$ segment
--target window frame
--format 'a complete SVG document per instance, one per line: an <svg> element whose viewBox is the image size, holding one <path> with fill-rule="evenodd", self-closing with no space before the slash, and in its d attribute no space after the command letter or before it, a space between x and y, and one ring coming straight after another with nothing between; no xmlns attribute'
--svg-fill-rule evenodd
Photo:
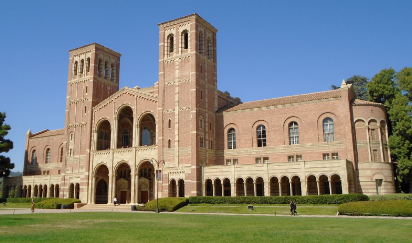
<svg viewBox="0 0 412 243"><path fill-rule="evenodd" d="M227 133L228 145L228 149L236 149L236 129L234 128L230 128Z"/></svg>
<svg viewBox="0 0 412 243"><path fill-rule="evenodd" d="M324 142L333 142L335 141L334 126L334 122L332 118L328 117L326 117L323 121L322 123L323 127Z"/></svg>
<svg viewBox="0 0 412 243"><path fill-rule="evenodd" d="M256 141L257 147L265 147L267 146L266 135L266 129L265 125L261 124L256 128Z"/></svg>
<svg viewBox="0 0 412 243"><path fill-rule="evenodd" d="M293 122L290 122L288 127L289 137L289 145L295 145L300 144L299 137L299 126L297 122L295 121L291 121Z"/></svg>

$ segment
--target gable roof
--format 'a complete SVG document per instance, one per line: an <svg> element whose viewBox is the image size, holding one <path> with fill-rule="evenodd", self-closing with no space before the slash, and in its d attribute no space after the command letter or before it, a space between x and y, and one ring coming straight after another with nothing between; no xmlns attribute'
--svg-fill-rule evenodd
<svg viewBox="0 0 412 243"><path fill-rule="evenodd" d="M35 138L46 137L50 136L63 135L64 133L64 129L51 130L51 131L47 129L43 130L39 132L33 134L30 138Z"/></svg>

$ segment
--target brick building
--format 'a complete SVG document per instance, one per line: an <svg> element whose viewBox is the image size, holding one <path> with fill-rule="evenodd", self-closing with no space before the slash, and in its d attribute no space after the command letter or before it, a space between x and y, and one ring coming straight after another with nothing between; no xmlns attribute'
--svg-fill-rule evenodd
<svg viewBox="0 0 412 243"><path fill-rule="evenodd" d="M4 189L6 196L11 189L15 189L18 197L46 197L77 198L90 204L111 202L115 196L122 203L144 203L156 197L167 197L203 195L214 196L249 196L308 195L349 193L382 194L395 192L393 171L388 144L387 116L384 105L356 99L353 88L343 81L340 89L328 91L242 103L239 99L217 89L217 71L216 28L196 14L159 24L160 31L159 46L159 80L150 88L119 88L119 74L121 54L96 43L70 50L65 125L63 129L50 131L46 130L32 134L30 129L26 136L24 171L22 177L6 178Z"/></svg>

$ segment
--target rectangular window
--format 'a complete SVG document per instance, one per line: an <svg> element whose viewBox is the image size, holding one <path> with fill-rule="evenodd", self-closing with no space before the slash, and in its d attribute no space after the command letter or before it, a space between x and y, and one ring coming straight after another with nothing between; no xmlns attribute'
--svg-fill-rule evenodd
<svg viewBox="0 0 412 243"><path fill-rule="evenodd" d="M288 162L294 162L294 156L292 155L290 156L288 156Z"/></svg>
<svg viewBox="0 0 412 243"><path fill-rule="evenodd" d="M371 140L376 140L376 133L375 129L371 129Z"/></svg>
<svg viewBox="0 0 412 243"><path fill-rule="evenodd" d="M46 171L43 171L43 175L46 175Z"/></svg>
<svg viewBox="0 0 412 243"><path fill-rule="evenodd" d="M204 146L204 141L202 137L200 139L200 147L203 148Z"/></svg>
<svg viewBox="0 0 412 243"><path fill-rule="evenodd" d="M256 164L261 164L262 162L260 157L255 159L256 160Z"/></svg>
<svg viewBox="0 0 412 243"><path fill-rule="evenodd" d="M373 150L373 161L377 162L378 160L378 154L377 150Z"/></svg>
<svg viewBox="0 0 412 243"><path fill-rule="evenodd" d="M49 175L49 171L48 172L47 170L46 175Z"/></svg>
<svg viewBox="0 0 412 243"><path fill-rule="evenodd" d="M213 149L213 142L214 141L210 140L210 144L209 148L212 149Z"/></svg>
<svg viewBox="0 0 412 243"><path fill-rule="evenodd" d="M323 156L323 160L329 160L330 158L330 157L329 153L324 153Z"/></svg>
<svg viewBox="0 0 412 243"><path fill-rule="evenodd" d="M269 162L269 157L263 157L263 162L266 164L270 163Z"/></svg>
<svg viewBox="0 0 412 243"><path fill-rule="evenodd" d="M231 159L226 159L226 165L231 165Z"/></svg>
<svg viewBox="0 0 412 243"><path fill-rule="evenodd" d="M296 161L304 161L302 159L302 155L296 155Z"/></svg>
<svg viewBox="0 0 412 243"><path fill-rule="evenodd" d="M234 165L238 165L238 159L233 159L233 163Z"/></svg>
<svg viewBox="0 0 412 243"><path fill-rule="evenodd" d="M61 174L61 170L58 170L58 174Z"/></svg>
<svg viewBox="0 0 412 243"><path fill-rule="evenodd" d="M158 181L162 180L161 177L161 170L156 170L156 180Z"/></svg>
<svg viewBox="0 0 412 243"><path fill-rule="evenodd" d="M332 153L332 159L334 160L338 160L339 158L338 153Z"/></svg>

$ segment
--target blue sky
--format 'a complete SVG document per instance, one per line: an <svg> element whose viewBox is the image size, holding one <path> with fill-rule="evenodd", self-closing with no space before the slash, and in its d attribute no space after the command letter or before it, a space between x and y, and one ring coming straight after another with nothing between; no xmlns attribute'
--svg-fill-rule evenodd
<svg viewBox="0 0 412 243"><path fill-rule="evenodd" d="M332 84L339 85L341 81L355 75L361 75L371 78L382 69L391 67L398 71L404 67L412 65L412 16L412 1L256 1L103 1L0 1L0 111L7 114L6 121L12 128L7 138L14 142L14 149L6 154L16 166L15 171L23 171L25 135L29 128L33 133L45 129L60 129L64 127L65 102L67 83L69 50L95 42L122 53L120 72L120 87L151 86L158 80L158 23L188 15L196 12L219 30L217 36L218 88L241 98L243 102L299 94L329 90Z"/></svg>

